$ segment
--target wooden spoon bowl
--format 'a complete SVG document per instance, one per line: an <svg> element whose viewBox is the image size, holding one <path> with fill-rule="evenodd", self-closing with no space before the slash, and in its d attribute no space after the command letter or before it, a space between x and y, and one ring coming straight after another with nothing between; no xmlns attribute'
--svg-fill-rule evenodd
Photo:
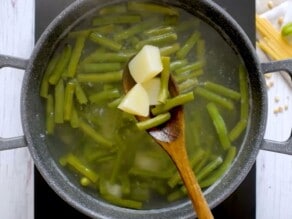
<svg viewBox="0 0 292 219"><path fill-rule="evenodd" d="M184 112L182 106L178 106L170 110L171 116L170 120L163 124L157 127L146 130L153 138L168 154L176 166L187 190L192 203L195 210L199 219L209 219L213 218L213 216L206 200L205 199L203 194L191 167L189 161L185 145L185 129ZM123 73L123 87L126 93L136 84L132 77L130 73L127 64ZM171 96L175 96L178 95L178 90L172 77L170 77L169 84L169 91ZM148 118L144 117L136 116L138 121L142 121Z"/></svg>

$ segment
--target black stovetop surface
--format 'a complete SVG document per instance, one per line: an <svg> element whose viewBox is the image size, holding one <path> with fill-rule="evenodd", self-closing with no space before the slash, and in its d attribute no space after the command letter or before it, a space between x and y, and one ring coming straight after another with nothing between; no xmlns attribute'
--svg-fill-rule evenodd
<svg viewBox="0 0 292 219"><path fill-rule="evenodd" d="M255 219L255 194L256 190L255 185L255 164L251 171L243 182L233 194L218 206L212 210L213 213L216 219ZM59 218L63 216L72 219L78 218L79 219L85 219L89 217L82 214L70 206L57 195L47 184L39 173L35 167L35 219L54 218ZM254 24L255 14L255 4L254 0L240 0L236 1L232 0L213 0L220 5L229 13L233 16L242 27L250 38L252 42L255 42L255 28ZM75 0L57 0L53 1L47 0L36 0L35 5L35 39L37 40L46 27L52 20L57 15L68 5Z"/></svg>

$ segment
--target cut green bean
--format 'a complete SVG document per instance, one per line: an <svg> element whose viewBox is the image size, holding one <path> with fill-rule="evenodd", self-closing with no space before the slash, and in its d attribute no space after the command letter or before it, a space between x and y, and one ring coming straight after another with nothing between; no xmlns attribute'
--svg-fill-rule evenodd
<svg viewBox="0 0 292 219"><path fill-rule="evenodd" d="M148 44L152 45L159 46L167 44L175 43L177 39L177 34L175 33L168 33L164 34L151 37L147 39L143 40L136 44L136 49L141 49L144 45L148 45Z"/></svg>
<svg viewBox="0 0 292 219"><path fill-rule="evenodd" d="M229 137L231 142L235 141L244 131L247 125L247 120L243 119L241 119L229 133Z"/></svg>
<svg viewBox="0 0 292 219"><path fill-rule="evenodd" d="M97 17L93 19L92 24L94 26L106 25L111 24L129 24L134 23L141 22L141 17L138 15L106 15L108 16Z"/></svg>
<svg viewBox="0 0 292 219"><path fill-rule="evenodd" d="M201 39L199 39L197 43L196 52L197 57L199 61L204 61L205 59L205 40Z"/></svg>
<svg viewBox="0 0 292 219"><path fill-rule="evenodd" d="M176 75L177 74L180 74L191 71L196 71L200 69L204 66L204 62L198 61L197 62L186 65L179 68L175 70Z"/></svg>
<svg viewBox="0 0 292 219"><path fill-rule="evenodd" d="M178 200L182 198L186 195L181 189L177 189L177 190L171 193L167 196L167 200L168 202L172 202Z"/></svg>
<svg viewBox="0 0 292 219"><path fill-rule="evenodd" d="M121 50L122 46L120 43L115 42L115 41L100 34L96 32L94 32L89 35L89 39L94 42L104 47L114 51L118 51Z"/></svg>
<svg viewBox="0 0 292 219"><path fill-rule="evenodd" d="M113 146L113 142L107 139L102 135L94 130L90 125L81 120L79 122L79 127L84 133L90 137L97 143L103 146L107 147L111 147Z"/></svg>
<svg viewBox="0 0 292 219"><path fill-rule="evenodd" d="M52 72L53 72L56 65L60 57L60 55L55 55L50 61L46 69L41 83L40 92L40 96L46 98L47 98L49 89L49 78Z"/></svg>
<svg viewBox="0 0 292 219"><path fill-rule="evenodd" d="M139 130L145 130L156 127L164 123L170 119L171 117L170 113L167 112L167 113L160 114L150 119L149 119L139 122L136 124Z"/></svg>
<svg viewBox="0 0 292 219"><path fill-rule="evenodd" d="M142 202L132 200L128 199L119 198L111 195L103 195L102 197L109 202L115 205L128 208L135 209L141 209L142 207Z"/></svg>
<svg viewBox="0 0 292 219"><path fill-rule="evenodd" d="M112 24L108 25L106 25L94 28L82 29L84 30L71 31L68 35L69 38L87 37L88 37L90 33L95 32L97 32L103 34L112 33L110 32L114 31L114 25Z"/></svg>
<svg viewBox="0 0 292 219"><path fill-rule="evenodd" d="M189 93L181 94L170 99L167 99L165 103L166 104L160 104L154 107L151 111L153 115L156 115L161 114L167 112L171 109L177 106L185 104L193 100L194 99L194 95L193 92L187 92Z"/></svg>
<svg viewBox="0 0 292 219"><path fill-rule="evenodd" d="M161 14L172 15L179 15L179 12L174 8L166 6L150 3L138 2L130 1L132 2L128 2L128 10L132 11L145 12L157 13Z"/></svg>
<svg viewBox="0 0 292 219"><path fill-rule="evenodd" d="M198 95L204 98L209 101L213 102L229 110L233 110L234 109L234 105L233 102L228 99L216 94L216 93L210 91L206 89L201 87L197 87L194 92Z"/></svg>
<svg viewBox="0 0 292 219"><path fill-rule="evenodd" d="M66 44L66 45L62 52L54 70L51 74L49 78L49 83L55 85L57 84L62 75L62 74L64 71L69 62L71 55L71 51L72 49L70 45Z"/></svg>
<svg viewBox="0 0 292 219"><path fill-rule="evenodd" d="M186 65L187 65L188 61L185 59L181 60L177 60L170 63L170 71L173 72L178 69Z"/></svg>
<svg viewBox="0 0 292 219"><path fill-rule="evenodd" d="M114 39L118 41L121 40L128 39L138 33L142 32L143 30L148 28L159 23L159 20L156 18L152 19L151 19L138 23L138 24L131 27L127 29L122 31L123 32L117 33L114 37Z"/></svg>
<svg viewBox="0 0 292 219"><path fill-rule="evenodd" d="M186 72L182 74L174 75L175 80L178 84L179 83L183 82L189 79L195 79L199 76L203 74L203 73L202 69L197 69L199 70L196 70L192 72Z"/></svg>
<svg viewBox="0 0 292 219"><path fill-rule="evenodd" d="M178 84L178 87L179 93L182 93L180 94L192 91L195 87L197 87L199 83L197 79L195 78L191 78L193 79L187 79L184 81Z"/></svg>
<svg viewBox="0 0 292 219"><path fill-rule="evenodd" d="M120 97L120 93L118 89L114 88L112 89L104 90L98 93L94 94L90 96L89 97L90 102L93 103L100 103L106 100L114 99Z"/></svg>
<svg viewBox="0 0 292 219"><path fill-rule="evenodd" d="M158 35L160 35L168 33L174 32L174 28L170 26L162 26L158 27L155 27L155 28L144 31L144 33L142 33L148 37L152 37Z"/></svg>
<svg viewBox="0 0 292 219"><path fill-rule="evenodd" d="M197 180L200 181L204 179L204 178L210 174L223 163L223 159L221 157L217 157L217 158L208 163L208 164L197 173L196 172Z"/></svg>
<svg viewBox="0 0 292 219"><path fill-rule="evenodd" d="M169 56L176 53L180 48L180 44L178 43L174 43L174 44L160 48L160 52L161 56Z"/></svg>
<svg viewBox="0 0 292 219"><path fill-rule="evenodd" d="M64 84L62 79L61 78L55 87L54 91L55 107L55 123L63 123L64 121L64 101L65 91Z"/></svg>
<svg viewBox="0 0 292 219"><path fill-rule="evenodd" d="M70 124L72 128L78 128L79 126L79 117L77 112L74 106L72 109L72 111L70 120Z"/></svg>
<svg viewBox="0 0 292 219"><path fill-rule="evenodd" d="M91 54L91 55L84 59L84 60L82 63L82 65L89 62L105 62L109 63L122 62L127 62L131 56L132 57L135 54L133 53L128 53L124 52L120 53L113 53L97 51L97 52Z"/></svg>
<svg viewBox="0 0 292 219"><path fill-rule="evenodd" d="M46 132L49 136L50 135L54 133L55 120L54 122L54 103L53 96L50 94L49 93L47 97L46 108Z"/></svg>
<svg viewBox="0 0 292 219"><path fill-rule="evenodd" d="M218 94L235 100L239 100L241 98L241 94L238 92L232 89L228 88L224 86L213 82L207 81L204 84L204 86L205 88Z"/></svg>
<svg viewBox="0 0 292 219"><path fill-rule="evenodd" d="M90 82L94 83L98 82L102 83L103 82L114 82L121 81L122 77L122 71L118 71L114 72L101 73L95 74L78 74L77 76L77 80L80 82Z"/></svg>
<svg viewBox="0 0 292 219"><path fill-rule="evenodd" d="M88 100L86 95L83 89L77 80L74 80L75 86L75 95L77 100L79 104L87 104Z"/></svg>
<svg viewBox="0 0 292 219"><path fill-rule="evenodd" d="M163 70L162 70L160 78L161 78L160 88L158 97L158 101L161 103L165 103L167 98L169 97L169 91L168 87L170 75L170 57L161 57L162 67L163 65Z"/></svg>
<svg viewBox="0 0 292 219"><path fill-rule="evenodd" d="M67 76L71 78L75 76L80 57L85 43L86 37L80 36L82 37L77 37L74 48L73 49L72 53L71 58L68 65L68 69L66 73L66 77Z"/></svg>
<svg viewBox="0 0 292 219"><path fill-rule="evenodd" d="M73 99L75 87L75 83L73 81L69 81L66 86L65 90L64 99L64 120L66 121L70 121L72 113L73 103Z"/></svg>
<svg viewBox="0 0 292 219"><path fill-rule="evenodd" d="M231 146L230 140L228 136L228 133L225 122L222 117L217 107L213 102L207 104L207 109L211 119L212 119L213 123L219 138L219 140L223 149L226 150L230 148Z"/></svg>
<svg viewBox="0 0 292 219"><path fill-rule="evenodd" d="M182 46L178 51L176 54L177 58L182 59L186 58L186 57L190 51L195 45L199 39L200 37L200 36L199 32L194 32L185 42Z"/></svg>
<svg viewBox="0 0 292 219"><path fill-rule="evenodd" d="M96 183L99 177L97 173L94 172L94 171L84 164L74 155L70 153L71 154L66 155L66 156L61 158L60 163L63 165L69 165L77 171L78 171L78 173L86 177L91 181L94 183Z"/></svg>
<svg viewBox="0 0 292 219"><path fill-rule="evenodd" d="M241 98L241 117L240 115L241 120L248 120L249 108L249 95L248 82L247 73L243 65L240 65L239 68L239 79Z"/></svg>
<svg viewBox="0 0 292 219"><path fill-rule="evenodd" d="M223 163L211 174L206 178L199 183L201 187L201 188L205 188L211 185L216 182L219 178L223 176L223 175L227 170L230 166L234 159L236 154L236 148L233 146L229 148L224 159Z"/></svg>
<svg viewBox="0 0 292 219"><path fill-rule="evenodd" d="M86 63L79 67L80 74L85 73L95 73L110 72L117 71L122 69L122 67L120 63Z"/></svg>
<svg viewBox="0 0 292 219"><path fill-rule="evenodd" d="M101 15L106 15L119 14L126 13L127 11L127 6L124 4L121 4L117 5L112 5L105 7L102 8L97 12Z"/></svg>
<svg viewBox="0 0 292 219"><path fill-rule="evenodd" d="M110 108L117 108L119 104L120 104L124 97L124 95L121 96L114 100L110 102L109 102L107 106Z"/></svg>

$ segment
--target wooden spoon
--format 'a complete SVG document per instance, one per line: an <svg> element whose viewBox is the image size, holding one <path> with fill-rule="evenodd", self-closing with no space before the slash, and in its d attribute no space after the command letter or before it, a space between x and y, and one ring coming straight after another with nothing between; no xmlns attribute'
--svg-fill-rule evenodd
<svg viewBox="0 0 292 219"><path fill-rule="evenodd" d="M199 219L210 219L214 218L208 205L205 199L200 187L194 174L189 163L189 162L185 146L185 127L183 106L173 108L170 112L171 114L171 119L164 124L158 127L147 130L147 131L153 138L168 154L175 164L180 174L186 188L195 210ZM123 86L126 93L136 84L129 72L128 65L126 65L123 74ZM178 95L178 90L172 78L170 78L169 83L169 90L172 97ZM136 117L139 122L148 118L136 116Z"/></svg>

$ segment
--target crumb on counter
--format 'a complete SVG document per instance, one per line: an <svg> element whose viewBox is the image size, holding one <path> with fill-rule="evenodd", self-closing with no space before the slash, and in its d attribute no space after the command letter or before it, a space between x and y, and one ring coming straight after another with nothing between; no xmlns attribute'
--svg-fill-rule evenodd
<svg viewBox="0 0 292 219"><path fill-rule="evenodd" d="M280 100L280 97L279 96L275 96L274 99L274 100L277 104Z"/></svg>
<svg viewBox="0 0 292 219"><path fill-rule="evenodd" d="M273 2L274 1L269 1L267 4L268 8L271 9L272 9L274 5Z"/></svg>
<svg viewBox="0 0 292 219"><path fill-rule="evenodd" d="M277 21L280 26L282 26L284 19L284 17L282 16L280 16Z"/></svg>

